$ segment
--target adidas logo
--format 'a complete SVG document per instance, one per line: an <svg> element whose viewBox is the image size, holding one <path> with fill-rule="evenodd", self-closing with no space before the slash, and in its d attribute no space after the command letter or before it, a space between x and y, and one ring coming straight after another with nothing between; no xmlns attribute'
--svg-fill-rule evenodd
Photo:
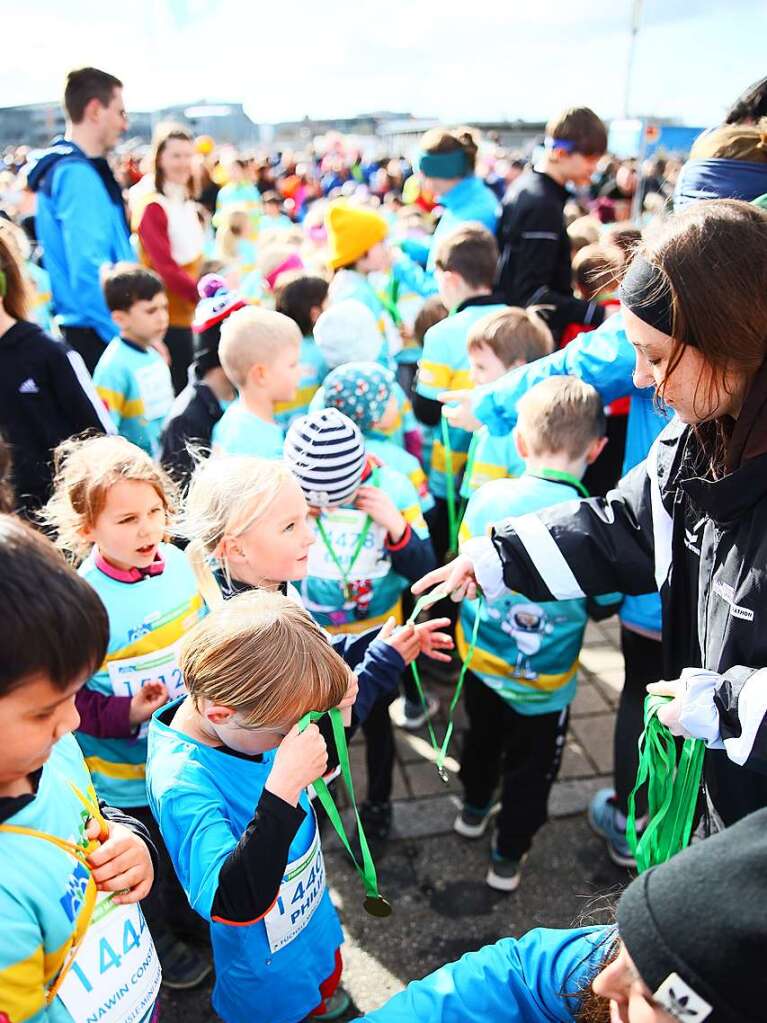
<svg viewBox="0 0 767 1023"><path fill-rule="evenodd" d="M39 389L33 378L28 378L19 386L19 393L24 394L39 394Z"/></svg>

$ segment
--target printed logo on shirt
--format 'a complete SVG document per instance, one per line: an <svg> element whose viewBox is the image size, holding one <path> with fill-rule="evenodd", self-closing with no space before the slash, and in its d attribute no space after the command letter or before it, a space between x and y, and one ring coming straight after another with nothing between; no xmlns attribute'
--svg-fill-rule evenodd
<svg viewBox="0 0 767 1023"><path fill-rule="evenodd" d="M701 553L699 532L706 519L704 518L698 521L691 529L685 527L684 534L684 540L685 546L700 558Z"/></svg>
<svg viewBox="0 0 767 1023"><path fill-rule="evenodd" d="M713 591L719 596L728 604L731 616L745 621L752 622L754 618L754 612L750 609L746 608L735 603L734 596L734 588L730 585L717 580L713 583Z"/></svg>
<svg viewBox="0 0 767 1023"><path fill-rule="evenodd" d="M78 863L67 881L66 891L59 901L70 922L74 923L84 900L90 875L82 864Z"/></svg>
<svg viewBox="0 0 767 1023"><path fill-rule="evenodd" d="M38 394L39 390L38 386L33 378L28 378L20 385L18 394Z"/></svg>

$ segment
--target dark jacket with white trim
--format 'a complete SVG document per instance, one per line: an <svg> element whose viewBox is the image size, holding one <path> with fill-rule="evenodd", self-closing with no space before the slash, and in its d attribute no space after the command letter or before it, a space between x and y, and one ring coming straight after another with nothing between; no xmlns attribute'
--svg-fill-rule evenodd
<svg viewBox="0 0 767 1023"><path fill-rule="evenodd" d="M13 483L19 507L30 511L44 503L50 495L52 475L51 457L53 449L63 440L87 430L114 433L115 429L80 356L64 343L53 340L34 323L19 320L0 337L0 433L11 446L13 463Z"/></svg>
<svg viewBox="0 0 767 1023"><path fill-rule="evenodd" d="M720 734L707 751L705 776L712 803L727 825L767 803L767 494L767 439L761 398L748 398L727 451L743 441L735 468L713 481L698 434L676 419L659 435L645 462L638 466L607 497L563 505L497 524L490 537L502 564L504 584L538 601L618 591L638 595L658 584L663 606L663 642L666 678L677 679L686 668L702 668L714 673L709 693L718 713ZM767 386L759 389L767 403Z"/></svg>

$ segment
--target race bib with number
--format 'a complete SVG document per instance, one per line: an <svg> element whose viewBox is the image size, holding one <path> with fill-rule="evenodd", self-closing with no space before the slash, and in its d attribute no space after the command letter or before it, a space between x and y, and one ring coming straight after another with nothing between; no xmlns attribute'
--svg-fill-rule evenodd
<svg viewBox="0 0 767 1023"><path fill-rule="evenodd" d="M325 870L318 829L316 829L314 839L310 848L303 856L287 865L275 905L264 918L264 922L270 949L273 953L289 944L306 926L320 904L325 888Z"/></svg>
<svg viewBox="0 0 767 1023"><path fill-rule="evenodd" d="M150 933L139 904L119 905L113 902L110 894L102 893L99 897L88 930L57 994L76 1023L85 1023L92 1020L101 1023L138 1023L148 1015L157 998L161 981L161 967Z"/></svg>
<svg viewBox="0 0 767 1023"><path fill-rule="evenodd" d="M132 697L145 685L151 682L161 682L167 687L169 702L186 693L183 681L183 676L178 663L178 653L179 643L166 648L131 658L112 661L108 665L109 676L114 695ZM139 731L139 736L143 737L148 733L149 722L144 722Z"/></svg>
<svg viewBox="0 0 767 1023"><path fill-rule="evenodd" d="M150 421L165 417L168 413L174 398L170 374L166 365L161 361L155 361L149 365L136 370L135 377L144 408L143 416Z"/></svg>
<svg viewBox="0 0 767 1023"><path fill-rule="evenodd" d="M390 572L391 562L385 547L386 529L375 522L371 523L364 544L352 566L348 566L367 518L366 514L355 509L340 508L323 515L322 522L329 541L341 565L347 570L350 581L383 578ZM311 577L341 582L343 578L328 549L319 534L309 551L308 573Z"/></svg>

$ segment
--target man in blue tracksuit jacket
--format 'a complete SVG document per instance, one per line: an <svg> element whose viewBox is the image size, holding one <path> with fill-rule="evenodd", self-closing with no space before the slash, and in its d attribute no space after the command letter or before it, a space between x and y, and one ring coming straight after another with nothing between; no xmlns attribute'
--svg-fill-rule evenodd
<svg viewBox="0 0 767 1023"><path fill-rule="evenodd" d="M64 97L67 125L66 137L55 139L49 149L39 154L28 175L28 185L37 195L36 232L44 250L45 266L50 275L55 310L69 345L79 352L91 374L104 349L118 332L103 298L100 279L101 267L124 260L135 261L120 187L107 163L106 154L112 150L127 127L120 80L94 68L83 68L68 74Z"/></svg>

